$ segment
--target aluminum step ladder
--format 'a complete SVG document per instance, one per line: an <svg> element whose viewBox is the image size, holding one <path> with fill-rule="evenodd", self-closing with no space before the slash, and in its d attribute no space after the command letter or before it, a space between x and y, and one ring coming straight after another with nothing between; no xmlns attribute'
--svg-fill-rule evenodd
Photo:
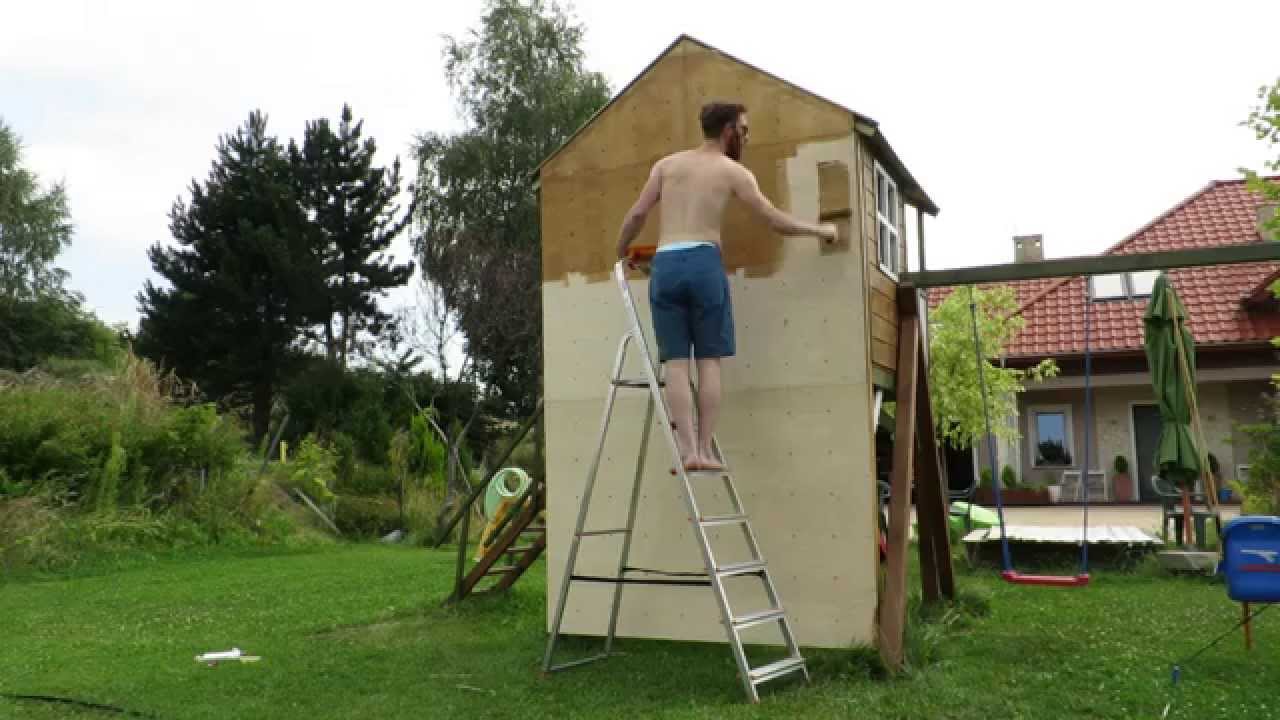
<svg viewBox="0 0 1280 720"><path fill-rule="evenodd" d="M613 269L625 307L628 329L619 344L601 423L597 446L589 470L561 584L556 612L543 663L544 672L551 673L607 658L612 652L624 584L707 586L713 590L744 690L751 702L759 702L758 687L769 681L799 672L807 682L809 673L750 522L734 484L730 469L717 440L712 442L723 471L684 471L663 390L664 382L654 367L627 278L627 260L622 260ZM634 575L655 572L628 566L628 562L648 443L654 420L655 410L685 497L688 512L703 559L706 573L667 573L674 579L651 579ZM625 528L586 530L585 525L616 398L620 390L645 390L649 395ZM601 582L615 584L603 653L554 665L553 658L559 638L570 587L575 582ZM623 535L617 573L613 576L591 576L574 574L582 539ZM781 633L787 656L779 661L756 667L750 666L742 641L743 630L775 623ZM769 607L760 611L735 616L724 580L752 575L762 581ZM735 526L741 528L751 557L747 561L728 564L718 564L707 530ZM724 515L705 515L697 502L694 484L722 478L732 510ZM641 351L644 378L623 378L627 350L633 341Z"/></svg>

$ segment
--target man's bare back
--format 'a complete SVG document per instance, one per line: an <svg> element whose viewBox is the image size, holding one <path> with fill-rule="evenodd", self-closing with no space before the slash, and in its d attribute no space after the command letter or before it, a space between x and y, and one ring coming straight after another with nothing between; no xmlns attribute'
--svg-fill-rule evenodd
<svg viewBox="0 0 1280 720"><path fill-rule="evenodd" d="M656 163L640 196L625 220L619 240L618 255L624 257L630 243L638 233L646 215L656 205L660 205L659 246L680 242L710 242L720 245L724 210L731 195L744 203L776 232L785 235L816 235L830 241L835 239L836 229L830 224L817 225L801 221L778 209L763 195L753 174L741 163L728 157L718 147L705 145L668 155Z"/></svg>
<svg viewBox="0 0 1280 720"><path fill-rule="evenodd" d="M701 146L666 156L655 164L642 191L623 222L616 247L619 258L627 257L629 244L638 236L651 209L661 206L659 249L653 260L649 288L652 322L661 360L667 368L667 395L682 463L687 470L716 469L722 466L713 445L720 395L720 360L736 354L730 293L720 252L722 216L731 195L748 206L776 232L785 235L815 235L832 242L837 237L834 225L807 223L775 208L760 190L753 174L739 162L749 134L745 106L712 102L704 107L700 119L705 139ZM690 387L690 363L696 359L699 382L697 427L695 432Z"/></svg>

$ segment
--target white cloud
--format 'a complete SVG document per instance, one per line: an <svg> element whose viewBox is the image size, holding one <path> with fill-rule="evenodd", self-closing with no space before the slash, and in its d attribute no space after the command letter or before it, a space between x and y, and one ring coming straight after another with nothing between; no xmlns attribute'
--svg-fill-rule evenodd
<svg viewBox="0 0 1280 720"><path fill-rule="evenodd" d="M1235 177L1238 165L1260 166L1266 149L1240 127L1258 86L1276 77L1273 30L1280 18L1280 2L1176 3L835 3L818 1L705 3L661 0L626 6L607 0L576 2L586 26L589 63L620 88L683 31L877 119L904 160L943 210L926 230L931 268L1011 260L1013 233L1043 232L1050 256L1097 252L1211 180ZM31 165L47 179L66 179L78 232L66 259L74 285L108 321L135 321L134 295L150 273L144 248L168 237L166 213L193 178L206 175L217 138L243 122L250 109L262 108L281 137L299 136L306 119L334 115L348 101L380 145L381 163L398 153L404 162L414 132L455 128L458 123L440 65L441 34L463 34L479 19L480 3L314 2L114 3L49 1L6 8L7 35L0 47L0 115L25 138ZM394 303L412 302L412 290L395 293Z"/></svg>

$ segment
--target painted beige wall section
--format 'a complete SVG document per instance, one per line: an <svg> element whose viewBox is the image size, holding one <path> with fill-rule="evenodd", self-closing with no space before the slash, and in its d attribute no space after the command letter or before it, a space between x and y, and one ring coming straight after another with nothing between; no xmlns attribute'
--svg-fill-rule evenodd
<svg viewBox="0 0 1280 720"><path fill-rule="evenodd" d="M1091 450L1090 466L1104 470L1109 478L1113 475L1114 458L1122 454L1129 462L1132 475L1137 473L1138 462L1133 433L1132 408L1134 404L1156 404L1150 386L1106 387L1095 389L1093 399L1095 422L1093 428L1096 449ZM1242 462L1240 450L1232 443L1236 425L1251 414L1256 407L1254 397L1265 388L1265 383L1248 382L1244 383L1203 383L1198 388L1198 400L1202 424L1209 450L1220 459L1223 477L1230 479L1235 477L1235 465ZM1028 393L1024 395L1023 410L1032 405L1071 403L1075 433L1075 458L1077 466L1083 458L1083 390L1056 390L1051 392ZM1030 467L1030 419L1022 424L1024 456L1024 472L1041 472Z"/></svg>
<svg viewBox="0 0 1280 720"><path fill-rule="evenodd" d="M861 254L824 252L815 238L783 241L780 262L773 276L749 278L742 270L730 276L738 334L738 357L725 363L725 401L720 436L727 455L735 465L737 484L802 645L832 647L873 643L877 587L874 490L871 463L868 368L866 364ZM544 282L548 488L548 618L550 622L604 401L607 376L625 324L615 285L571 276L567 280ZM669 570L698 570L702 565L676 481L668 473L669 451L656 435L647 459L631 565ZM619 631L624 636L720 641L725 639L711 592L705 588L632 587L625 589ZM620 527L640 436L644 393L620 400L602 464L589 528ZM818 162L854 162L852 137L802 146L784 165L791 211L805 218L818 213ZM577 583L570 595L563 628L569 634L602 634L606 628L612 586ZM583 541L579 573L613 574L620 540L591 537ZM631 282L648 333L647 281L640 276ZM763 592L734 607L740 613L763 607ZM740 546L719 557L722 563L742 558ZM724 509L707 503L707 513ZM748 639L777 640L768 634Z"/></svg>

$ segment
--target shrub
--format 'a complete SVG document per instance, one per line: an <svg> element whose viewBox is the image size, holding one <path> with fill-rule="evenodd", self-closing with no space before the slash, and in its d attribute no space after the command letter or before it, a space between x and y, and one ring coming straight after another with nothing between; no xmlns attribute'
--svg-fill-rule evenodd
<svg viewBox="0 0 1280 720"><path fill-rule="evenodd" d="M348 496L339 498L335 506L334 522L344 535L366 538L381 536L400 528L400 513L396 499L387 497L356 497Z"/></svg>
<svg viewBox="0 0 1280 720"><path fill-rule="evenodd" d="M1005 465L1002 470L1001 477L1003 487L1013 489L1018 487L1017 477L1013 468L1009 465Z"/></svg>
<svg viewBox="0 0 1280 720"><path fill-rule="evenodd" d="M1249 456L1250 468L1246 476L1235 485L1244 499L1242 511L1246 513L1271 515L1280 514L1280 397L1273 397L1269 421L1248 425L1243 425L1239 428L1252 440Z"/></svg>

